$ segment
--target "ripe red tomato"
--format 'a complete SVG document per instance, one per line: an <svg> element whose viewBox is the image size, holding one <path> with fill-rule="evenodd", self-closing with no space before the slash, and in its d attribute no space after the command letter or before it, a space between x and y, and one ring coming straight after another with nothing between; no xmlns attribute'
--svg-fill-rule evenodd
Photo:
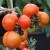
<svg viewBox="0 0 50 50"><path fill-rule="evenodd" d="M6 47L11 48L15 48L19 47L20 43L21 45L22 40L21 36L17 33L13 31L9 31L5 33L3 37L3 43Z"/></svg>
<svg viewBox="0 0 50 50"><path fill-rule="evenodd" d="M19 26L23 29L25 29L29 27L31 23L31 22L30 18L25 15L23 15L19 18L18 22Z"/></svg>
<svg viewBox="0 0 50 50"><path fill-rule="evenodd" d="M41 10L38 14L39 20L40 18L40 23L44 24L44 25L48 24L49 20L49 17L47 13L45 12L41 12Z"/></svg>
<svg viewBox="0 0 50 50"><path fill-rule="evenodd" d="M12 13L5 15L2 20L2 25L5 30L9 31L14 30L14 26L17 21L18 23L18 17L14 14L10 14Z"/></svg>
<svg viewBox="0 0 50 50"><path fill-rule="evenodd" d="M22 12L23 14L28 16L29 17L33 15L38 13L39 11L39 7L36 5L31 3L26 5L25 5Z"/></svg>
<svg viewBox="0 0 50 50"><path fill-rule="evenodd" d="M24 48L21 50L31 50L28 48Z"/></svg>
<svg viewBox="0 0 50 50"><path fill-rule="evenodd" d="M19 47L21 49L26 48L27 40L23 41Z"/></svg>

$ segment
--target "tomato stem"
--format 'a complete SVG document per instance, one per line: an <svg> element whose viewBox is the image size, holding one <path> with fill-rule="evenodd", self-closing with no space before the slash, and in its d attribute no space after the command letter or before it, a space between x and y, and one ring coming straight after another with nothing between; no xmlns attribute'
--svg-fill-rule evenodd
<svg viewBox="0 0 50 50"><path fill-rule="evenodd" d="M22 13L20 9L18 8L20 7L15 7L16 12L20 14L21 17Z"/></svg>
<svg viewBox="0 0 50 50"><path fill-rule="evenodd" d="M6 0L7 2L8 8L13 8L13 1L11 0Z"/></svg>

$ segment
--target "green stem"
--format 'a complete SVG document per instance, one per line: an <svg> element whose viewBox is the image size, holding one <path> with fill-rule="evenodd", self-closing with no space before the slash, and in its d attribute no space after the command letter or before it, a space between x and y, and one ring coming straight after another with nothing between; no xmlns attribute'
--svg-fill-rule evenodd
<svg viewBox="0 0 50 50"><path fill-rule="evenodd" d="M22 13L20 9L18 8L20 7L15 7L15 11L20 14L21 17Z"/></svg>
<svg viewBox="0 0 50 50"><path fill-rule="evenodd" d="M13 9L13 0L10 0L11 4L11 8Z"/></svg>
<svg viewBox="0 0 50 50"><path fill-rule="evenodd" d="M13 8L13 1L11 0L6 0L7 2L8 8Z"/></svg>
<svg viewBox="0 0 50 50"><path fill-rule="evenodd" d="M13 0L7 0L8 9L9 8L13 10L11 11L9 11L13 13L14 11L13 4Z"/></svg>

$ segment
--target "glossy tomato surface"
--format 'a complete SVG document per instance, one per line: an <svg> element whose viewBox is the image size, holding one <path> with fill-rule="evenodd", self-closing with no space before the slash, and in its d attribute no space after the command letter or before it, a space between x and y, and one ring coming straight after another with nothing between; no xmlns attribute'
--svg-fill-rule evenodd
<svg viewBox="0 0 50 50"><path fill-rule="evenodd" d="M14 14L10 14L12 13L5 15L2 20L2 25L5 30L9 31L14 30L15 24L17 21L18 23L18 17Z"/></svg>
<svg viewBox="0 0 50 50"><path fill-rule="evenodd" d="M3 43L6 47L11 48L16 48L21 44L22 40L21 36L17 33L13 31L9 31L5 33L3 37Z"/></svg>
<svg viewBox="0 0 50 50"><path fill-rule="evenodd" d="M39 9L37 5L31 3L26 5L25 5L22 12L24 13L22 14L29 16L27 17L37 14L39 11Z"/></svg>
<svg viewBox="0 0 50 50"><path fill-rule="evenodd" d="M31 19L25 15L23 15L19 18L18 22L19 26L23 29L25 29L29 27L31 23Z"/></svg>
<svg viewBox="0 0 50 50"><path fill-rule="evenodd" d="M40 18L40 23L44 24L42 25L48 24L49 20L49 15L45 12L41 12L41 10L38 14L39 20Z"/></svg>

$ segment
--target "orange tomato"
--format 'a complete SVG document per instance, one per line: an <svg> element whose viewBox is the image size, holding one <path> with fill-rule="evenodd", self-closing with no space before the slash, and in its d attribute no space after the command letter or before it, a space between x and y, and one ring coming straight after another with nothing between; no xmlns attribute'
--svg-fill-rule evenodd
<svg viewBox="0 0 50 50"><path fill-rule="evenodd" d="M5 33L3 37L3 43L6 47L11 48L16 48L21 44L22 40L21 36L17 33L13 31L9 31Z"/></svg>
<svg viewBox="0 0 50 50"><path fill-rule="evenodd" d="M26 48L27 40L24 40L19 47L21 49Z"/></svg>
<svg viewBox="0 0 50 50"><path fill-rule="evenodd" d="M14 14L10 14L12 13L5 15L2 20L2 25L5 30L9 31L14 30L15 24L17 21L18 23L18 17Z"/></svg>
<svg viewBox="0 0 50 50"><path fill-rule="evenodd" d="M33 15L38 13L39 11L39 7L36 5L31 3L26 5L25 5L22 12L23 14L28 16L29 17Z"/></svg>
<svg viewBox="0 0 50 50"><path fill-rule="evenodd" d="M45 12L41 12L41 10L38 14L38 16L40 20L41 23L45 25L48 24L49 20L49 17L47 13Z"/></svg>

